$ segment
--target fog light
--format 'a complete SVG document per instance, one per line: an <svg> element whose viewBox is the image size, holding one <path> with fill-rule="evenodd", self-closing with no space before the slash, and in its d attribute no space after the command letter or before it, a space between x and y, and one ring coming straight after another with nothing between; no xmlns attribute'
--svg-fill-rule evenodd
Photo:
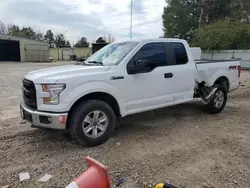
<svg viewBox="0 0 250 188"><path fill-rule="evenodd" d="M40 123L45 124L51 124L52 122L52 118L48 116L39 116Z"/></svg>

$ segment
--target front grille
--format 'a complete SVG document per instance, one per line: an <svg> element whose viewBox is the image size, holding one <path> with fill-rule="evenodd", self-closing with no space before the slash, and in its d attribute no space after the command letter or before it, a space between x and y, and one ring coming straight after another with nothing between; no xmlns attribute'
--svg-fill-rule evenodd
<svg viewBox="0 0 250 188"><path fill-rule="evenodd" d="M35 86L33 82L26 79L23 79L23 85L22 89L23 93L23 99L25 104L32 109L37 110L37 106L36 91Z"/></svg>

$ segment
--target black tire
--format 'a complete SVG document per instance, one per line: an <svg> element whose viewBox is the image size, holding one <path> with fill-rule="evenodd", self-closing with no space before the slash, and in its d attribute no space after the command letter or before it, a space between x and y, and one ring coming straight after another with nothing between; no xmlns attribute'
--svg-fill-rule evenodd
<svg viewBox="0 0 250 188"><path fill-rule="evenodd" d="M72 139L76 141L82 145L88 147L93 147L102 144L107 141L114 131L116 118L115 114L112 108L106 103L102 101L98 100L89 100L81 103L76 106L77 107L73 109L72 114L69 120L69 133ZM108 122L107 127L104 133L103 134L96 138L91 138L86 135L83 130L82 125L82 124L84 120L87 116L88 114L97 110L103 112L107 116Z"/></svg>
<svg viewBox="0 0 250 188"><path fill-rule="evenodd" d="M223 111L224 108L226 104L227 100L227 92L224 86L222 85L216 85L217 89L215 93L214 94L213 99L212 97L211 102L205 105L204 106L206 112L213 114L217 114ZM216 98L216 94L219 92L222 92L224 97L224 99L222 105L218 107L217 105L216 107L216 101L215 103Z"/></svg>

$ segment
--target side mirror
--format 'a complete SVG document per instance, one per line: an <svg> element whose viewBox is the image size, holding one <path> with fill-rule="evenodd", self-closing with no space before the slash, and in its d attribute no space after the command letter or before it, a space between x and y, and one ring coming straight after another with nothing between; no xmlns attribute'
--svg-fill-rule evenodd
<svg viewBox="0 0 250 188"><path fill-rule="evenodd" d="M140 59L142 60L138 60L132 63L128 68L128 73L130 74L134 74L143 73L150 72L151 68L150 70L150 63L149 61L145 59Z"/></svg>

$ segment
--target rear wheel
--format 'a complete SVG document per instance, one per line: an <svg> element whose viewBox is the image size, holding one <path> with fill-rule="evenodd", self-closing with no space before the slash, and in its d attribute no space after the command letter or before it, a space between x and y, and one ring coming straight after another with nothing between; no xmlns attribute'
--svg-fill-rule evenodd
<svg viewBox="0 0 250 188"><path fill-rule="evenodd" d="M90 147L99 145L107 141L113 132L115 127L115 121L116 117L114 113L112 108L106 103L102 101L98 100L90 100L81 103L74 109L70 118L69 125L69 131L72 138L81 144L85 146L89 146Z"/></svg>
<svg viewBox="0 0 250 188"><path fill-rule="evenodd" d="M203 106L205 106L205 110L210 113L215 114L220 113L224 108L226 104L227 100L227 93L226 89L222 85L218 85L213 97L210 102L211 103L209 103L205 105Z"/></svg>

